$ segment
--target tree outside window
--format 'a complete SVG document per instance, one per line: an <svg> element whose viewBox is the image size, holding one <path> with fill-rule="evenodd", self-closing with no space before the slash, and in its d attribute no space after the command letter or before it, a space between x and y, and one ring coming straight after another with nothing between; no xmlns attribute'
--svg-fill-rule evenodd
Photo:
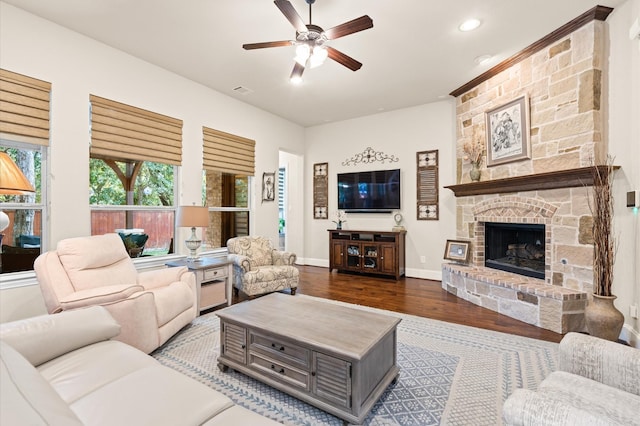
<svg viewBox="0 0 640 426"><path fill-rule="evenodd" d="M90 158L90 201L92 213L92 236L112 232L119 232L124 235L141 233L148 235L142 255L162 255L173 252L175 205L174 178L176 167L167 164L145 161L126 161L107 158Z"/></svg>
<svg viewBox="0 0 640 426"><path fill-rule="evenodd" d="M42 220L45 207L42 179L43 173L45 148L41 146L3 140L0 144L0 150L7 153L33 186L35 190L34 194L18 195L10 195L0 194L0 209L9 217L9 223L6 229L0 232L1 249L0 262L0 273L6 273L32 270L35 258L40 254L45 225Z"/></svg>

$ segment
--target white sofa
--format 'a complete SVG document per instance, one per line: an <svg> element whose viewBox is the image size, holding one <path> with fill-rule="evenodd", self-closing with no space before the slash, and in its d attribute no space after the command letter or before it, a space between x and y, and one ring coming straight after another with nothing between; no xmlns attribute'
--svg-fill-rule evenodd
<svg viewBox="0 0 640 426"><path fill-rule="evenodd" d="M541 383L537 391L518 389L506 400L503 409L503 417L506 425L573 425L577 426L592 425L640 425L640 350L605 340L578 333L567 333L559 344L559 370L552 373Z"/></svg>
<svg viewBox="0 0 640 426"><path fill-rule="evenodd" d="M104 307L94 306L53 315L46 315L0 325L0 424L16 426L25 425L155 425L277 425L278 423L234 404L229 398L199 382L162 365L152 357L127 344L111 339L119 333L120 327Z"/></svg>

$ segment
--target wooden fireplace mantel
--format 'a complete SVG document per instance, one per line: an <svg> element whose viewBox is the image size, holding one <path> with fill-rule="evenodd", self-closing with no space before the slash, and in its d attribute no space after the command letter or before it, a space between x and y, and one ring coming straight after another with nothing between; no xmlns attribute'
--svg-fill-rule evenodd
<svg viewBox="0 0 640 426"><path fill-rule="evenodd" d="M444 187L453 191L456 197L503 193L510 193L524 191L543 190L587 186L593 185L595 168L591 166L586 167L521 176L446 186ZM604 165L596 166L600 172L606 173L609 166ZM616 171L621 166L610 166Z"/></svg>

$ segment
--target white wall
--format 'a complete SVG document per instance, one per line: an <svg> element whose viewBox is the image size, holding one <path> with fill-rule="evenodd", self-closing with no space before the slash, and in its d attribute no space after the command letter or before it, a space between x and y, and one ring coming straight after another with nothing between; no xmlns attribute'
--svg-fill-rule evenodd
<svg viewBox="0 0 640 426"><path fill-rule="evenodd" d="M455 120L453 99L369 116L361 118L307 128L306 132L305 195L305 234L314 237L305 239L305 256L308 264L328 267L329 243L328 229L336 229L332 221L337 210L337 174L344 172L390 169L401 168L401 211L406 221L402 224L407 228L406 243L406 276L440 280L442 258L446 239L455 237L455 199L451 191L442 187L455 183ZM416 152L439 149L440 221L416 221ZM313 164L329 162L329 220L313 219ZM346 229L359 230L390 230L395 224L392 214L362 214L350 213L347 218ZM398 162L380 162L343 166L343 162L368 148L399 158ZM420 256L426 256L426 263L420 263Z"/></svg>
<svg viewBox="0 0 640 426"><path fill-rule="evenodd" d="M179 204L201 203L202 143L202 125L256 140L256 178L253 186L255 206L251 232L269 237L276 245L278 240L277 202L260 202L261 178L263 172L272 172L278 169L280 148L298 156L304 153L304 129L300 126L222 94L4 3L0 2L0 67L52 83L51 103L50 172L49 188L51 201L49 234L44 237L45 249L54 247L60 239L90 234L89 180L89 95L93 94L183 120L183 165L180 176ZM21 306L22 300L32 298L32 289L23 288L0 292L1 306ZM303 205L301 197L292 200L294 209L302 211ZM303 218L293 216L291 226L301 228ZM0 320L6 320L7 309L2 309ZM176 249L186 251L183 244L176 244ZM302 180L302 175L293 175L291 179Z"/></svg>
<svg viewBox="0 0 640 426"><path fill-rule="evenodd" d="M610 154L615 157L614 163L622 168L615 173L614 190L614 230L619 242L615 266L612 292L617 296L615 305L625 316L625 327L622 337L640 348L640 322L630 317L630 305L640 306L640 221L638 209L626 208L626 192L640 189L640 39L629 40L629 30L633 22L640 17L640 0L629 0L615 9L607 19L610 40L607 88L608 92L608 115L607 134Z"/></svg>
<svg viewBox="0 0 640 426"><path fill-rule="evenodd" d="M8 5L0 1L0 67L52 82L52 111L50 188L51 192L51 229L47 245L52 248L62 238L90 234L90 220L88 198L88 97L91 93L184 120L183 138L184 142L180 203L198 202L200 194L201 152L201 125L256 139L256 176L254 187L256 214L252 215L253 231L277 241L277 202L260 203L261 173L278 170L280 150L299 157L290 179L304 184L293 191L291 210L297 213L288 217L289 234L297 236L293 246L299 257L309 264L328 266L328 229L335 227L331 220L314 220L312 213L312 164L329 161L329 212L336 211L336 174L343 171L401 168L403 184L402 211L407 229L407 275L439 280L444 241L455 236L455 204L453 194L442 186L455 183L455 127L453 101L444 101L306 129L173 74ZM640 305L640 250L638 212L624 207L624 192L640 188L640 61L637 41L628 40L628 30L633 20L640 16L640 0L629 0L614 10L607 21L610 33L610 62L607 82L609 118L607 137L611 151L622 168L616 175L616 199L615 224L620 240L614 283L618 307L627 317L625 331L637 335L640 325L629 317L629 305ZM440 221L417 221L415 211L415 152L438 148L440 156ZM26 287L0 291L0 322L40 313L43 307L32 279ZM368 147L399 157L400 162L346 167L340 163ZM392 215L349 215L347 227L388 231L394 224ZM420 256L426 256L426 264L419 263Z"/></svg>

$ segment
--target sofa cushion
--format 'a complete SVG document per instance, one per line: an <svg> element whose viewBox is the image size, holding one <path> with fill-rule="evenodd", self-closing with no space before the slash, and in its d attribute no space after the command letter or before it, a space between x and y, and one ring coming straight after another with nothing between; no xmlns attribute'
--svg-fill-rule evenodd
<svg viewBox="0 0 640 426"><path fill-rule="evenodd" d="M551 425L574 426L612 426L612 423L603 418L570 404L548 396L540 392L536 392L526 389L516 389L507 399L503 406L503 418L505 425L514 426L532 426Z"/></svg>
<svg viewBox="0 0 640 426"><path fill-rule="evenodd" d="M145 367L123 376L73 403L71 407L85 424L110 426L115 425L139 425L143 424L156 426L195 425L203 424L212 417L232 406L233 402L229 398L199 382L159 364ZM227 424L244 424L235 422Z"/></svg>
<svg viewBox="0 0 640 426"><path fill-rule="evenodd" d="M121 285L104 286L96 288L91 288L78 291L60 299L60 305L63 310L69 310L84 307L91 305L97 305L114 302L126 299L137 292L145 291L142 286L134 284L119 284Z"/></svg>
<svg viewBox="0 0 640 426"><path fill-rule="evenodd" d="M57 245L57 254L71 282L76 290L80 290L108 285L136 283L137 271L126 250L122 241L118 234L113 233L98 236L71 238L59 241Z"/></svg>
<svg viewBox="0 0 640 426"><path fill-rule="evenodd" d="M118 341L105 341L83 347L75 351L68 353L41 365L38 370L62 398L66 403L72 403L83 398L98 389L106 386L122 377L149 366L157 365L157 361L151 357L131 346Z"/></svg>
<svg viewBox="0 0 640 426"><path fill-rule="evenodd" d="M56 392L27 360L8 344L0 339L0 424L5 425L83 425L78 418Z"/></svg>
<svg viewBox="0 0 640 426"><path fill-rule="evenodd" d="M194 298L196 297L189 285L183 282L174 282L168 286L156 288L149 290L154 294L156 309L156 313L158 326L163 326L194 305Z"/></svg>
<svg viewBox="0 0 640 426"><path fill-rule="evenodd" d="M120 331L120 327L106 309L100 306L87 307L63 314L38 316L8 323L0 324L0 337L21 353L32 365L37 366L61 355L87 345L109 339L118 335ZM73 333L68 332L73 329Z"/></svg>
<svg viewBox="0 0 640 426"><path fill-rule="evenodd" d="M604 419L613 424L636 425L640 424L640 419L638 409L640 405L640 396L588 379L578 375L561 371L557 371L550 374L540 385L538 391L547 397L564 402L593 415Z"/></svg>

